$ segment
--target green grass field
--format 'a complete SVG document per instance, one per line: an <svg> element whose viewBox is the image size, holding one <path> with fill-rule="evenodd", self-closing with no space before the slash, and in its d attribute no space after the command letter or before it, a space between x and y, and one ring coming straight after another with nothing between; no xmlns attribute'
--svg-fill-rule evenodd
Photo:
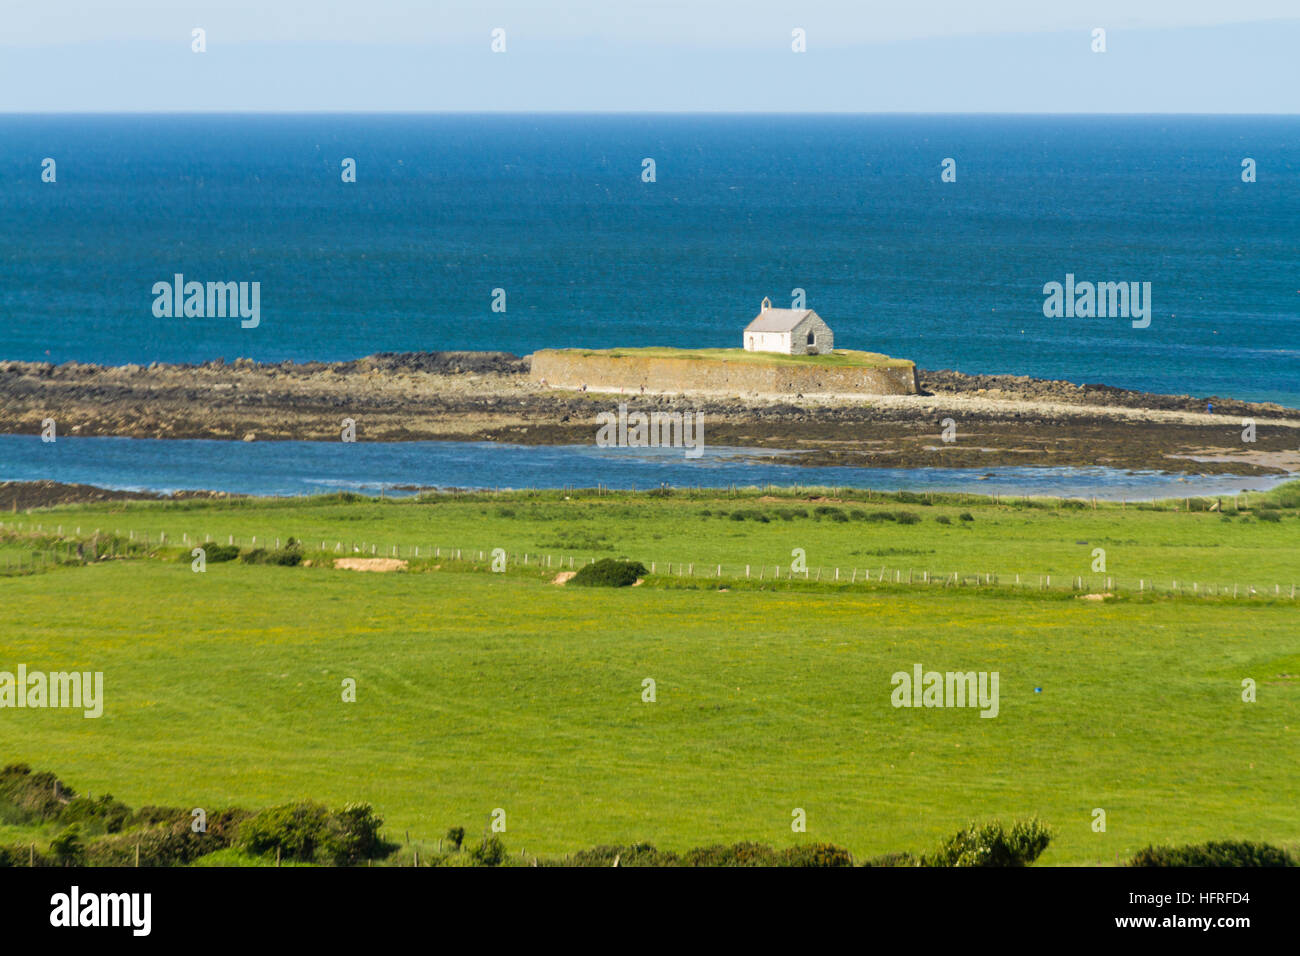
<svg viewBox="0 0 1300 956"><path fill-rule="evenodd" d="M1171 510L1029 508L977 503L844 502L839 508L912 510L919 524L804 518L735 521L715 513L819 506L783 498L520 495L394 502L315 500L68 507L4 518L10 549L23 529L168 535L159 555L1 578L0 669L103 670L106 714L94 721L69 711L3 711L4 759L54 771L78 789L139 804L260 807L300 799L373 802L393 838L431 845L453 824L478 833L496 807L506 809L509 849L557 855L596 844L648 840L667 850L734 840L835 842L860 855L927 848L971 819L1040 816L1057 830L1042 864L1115 864L1146 844L1232 838L1295 845L1300 838L1300 609L1293 600L1131 596L1095 603L1064 593L973 588L885 588L692 582L656 576L637 589L557 588L534 566L497 575L465 562L420 560L408 573L364 574L314 567L211 564L203 575L176 559L180 536L326 542L442 546L682 561L790 563L791 548L806 547L811 565L880 564L880 550L911 551L932 565L1085 574L1094 545L1134 574L1271 581L1300 580L1294 544L1300 535L1292 488L1251 498L1252 510L1231 516ZM894 709L890 676L918 662L928 670L999 671L1000 716L983 720L975 709ZM793 808L807 810L807 834L790 832ZM1258 702L1241 701L1241 680L1257 680ZM342 702L341 681L357 680L357 703ZM1278 522L1258 520L1261 503L1278 504ZM1091 830L1093 808L1107 811L1106 833ZM643 679L656 680L657 701L642 702ZM0 842L22 842L18 828L3 827Z"/></svg>

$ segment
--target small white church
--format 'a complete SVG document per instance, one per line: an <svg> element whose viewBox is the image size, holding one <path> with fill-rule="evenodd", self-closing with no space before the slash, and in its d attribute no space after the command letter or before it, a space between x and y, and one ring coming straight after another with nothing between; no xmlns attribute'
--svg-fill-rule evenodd
<svg viewBox="0 0 1300 956"><path fill-rule="evenodd" d="M744 349L749 351L772 352L793 355L814 355L830 353L833 349L833 334L830 328L812 309L772 309L770 298L762 299L759 315L747 325L744 331Z"/></svg>

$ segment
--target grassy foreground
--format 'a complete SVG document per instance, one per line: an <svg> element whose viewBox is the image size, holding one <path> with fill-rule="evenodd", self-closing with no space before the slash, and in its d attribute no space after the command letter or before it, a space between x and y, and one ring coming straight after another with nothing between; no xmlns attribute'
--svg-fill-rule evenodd
<svg viewBox="0 0 1300 956"><path fill-rule="evenodd" d="M782 846L803 841L839 843L860 856L927 847L972 819L1040 817L1056 830L1042 864L1114 864L1147 845L1234 838L1295 846L1300 833L1300 666L1294 602L1190 599L1080 601L1075 596L976 589L684 588L661 576L636 589L557 588L537 569L497 574L464 563L420 561L404 574L222 563L196 575L174 550L157 556L1 578L0 669L104 671L106 711L97 721L68 710L0 710L5 759L53 770L79 789L139 804L258 807L300 799L373 802L391 839L431 845L453 824L479 833L496 807L506 810L509 849L558 855L596 844L647 840L667 850L750 839ZM841 506L925 512L919 524L814 518L809 501L622 496L594 499L558 494L417 502L330 501L80 507L4 518L90 533L98 525L152 535L299 537L413 544L421 539L539 552L552 542L643 559L767 556L788 566L791 547L851 560L853 550L930 549L935 562L999 562L998 568L1087 559L1091 543L1109 539L1120 560L1206 579L1227 561L1236 575L1296 577L1294 507L1278 507L1280 521L1171 510L1019 508L969 502L917 505L878 500ZM928 670L999 671L1000 716L983 720L976 709L894 709L890 676L918 662ZM715 512L797 507L810 516L736 521ZM793 809L807 811L807 834L790 832ZM1258 702L1241 701L1241 680L1257 681ZM357 702L342 702L343 679L357 681ZM1092 831L1093 809L1106 810L1107 832ZM656 681L656 702L642 701L644 679ZM34 836L4 826L0 843ZM1251 501L1284 504L1294 489Z"/></svg>

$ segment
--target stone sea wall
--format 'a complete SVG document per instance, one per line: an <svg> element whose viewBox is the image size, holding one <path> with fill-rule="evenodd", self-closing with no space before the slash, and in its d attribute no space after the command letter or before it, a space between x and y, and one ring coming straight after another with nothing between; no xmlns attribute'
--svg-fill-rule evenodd
<svg viewBox="0 0 1300 956"><path fill-rule="evenodd" d="M657 357L635 355L619 356L575 350L542 350L531 355L531 380L544 381L549 385L564 387L587 386L589 390L639 392L643 386L647 392L708 392L730 394L914 394L919 391L915 366L879 368L806 364L760 364L713 359Z"/></svg>

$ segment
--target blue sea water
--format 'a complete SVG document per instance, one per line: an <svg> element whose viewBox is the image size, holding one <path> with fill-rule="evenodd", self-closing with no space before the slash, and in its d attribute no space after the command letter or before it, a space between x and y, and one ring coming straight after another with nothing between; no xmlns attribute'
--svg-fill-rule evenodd
<svg viewBox="0 0 1300 956"><path fill-rule="evenodd" d="M238 115L0 116L0 359L111 362L344 359L379 351L639 345L734 346L764 295L782 306L797 286L835 331L837 345L910 357L926 368L1016 373L1176 393L1211 394L1300 405L1300 117L1088 116L804 116L644 115ZM1146 330L1116 318L1044 318L1043 285L1069 274L1092 281L1151 281L1154 317ZM245 330L237 319L154 318L152 285L177 273L199 281L260 281L262 323ZM341 183L340 162L356 159L357 183ZM946 156L957 160L956 183L939 181ZM1258 182L1241 182L1244 157L1257 161ZM57 162L57 182L41 183L41 161ZM654 158L657 182L641 181L644 158ZM490 310L496 288L506 289L506 312Z"/></svg>
<svg viewBox="0 0 1300 956"><path fill-rule="evenodd" d="M122 489L161 491L201 489L256 495L312 495L344 490L368 494L411 494L415 488L511 489L607 486L622 489L649 489L661 487L812 486L867 488L883 491L907 490L1134 499L1228 494L1276 487L1284 477L1182 476L1153 472L1136 473L1101 467L1079 468L1002 467L987 469L922 468L896 469L796 465L783 460L787 452L707 446L699 459L686 459L683 449L602 448L592 445L542 447L460 442L259 442L91 437L64 437L46 444L36 436L0 435L0 481L50 480Z"/></svg>

